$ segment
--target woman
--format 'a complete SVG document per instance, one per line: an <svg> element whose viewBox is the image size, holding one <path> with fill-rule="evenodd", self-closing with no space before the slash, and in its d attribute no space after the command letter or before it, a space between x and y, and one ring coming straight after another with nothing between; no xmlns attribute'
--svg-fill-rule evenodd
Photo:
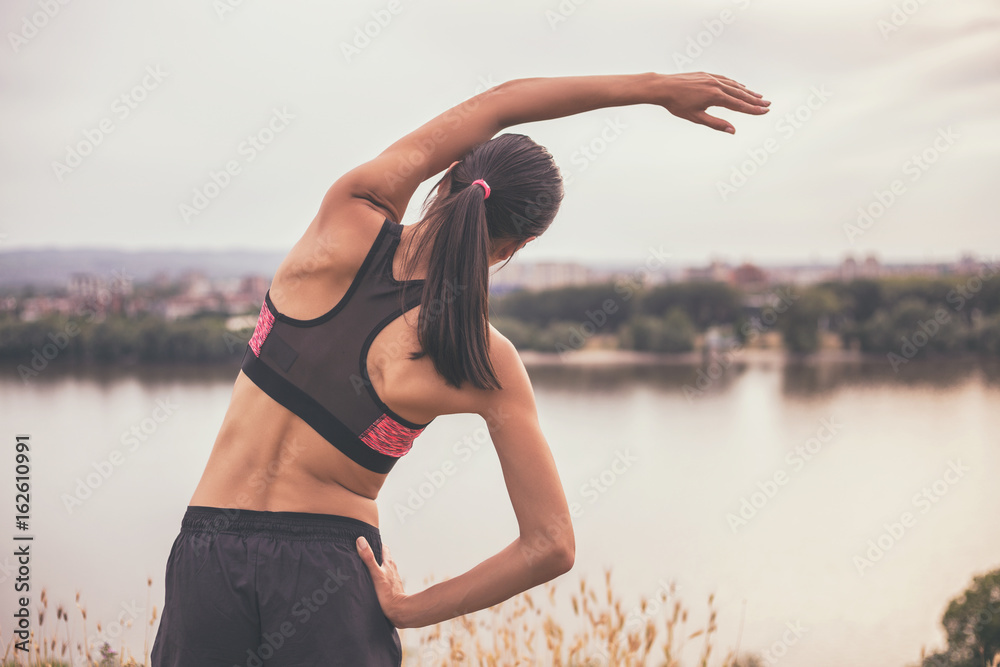
<svg viewBox="0 0 1000 667"><path fill-rule="evenodd" d="M491 606L570 570L574 559L574 540L567 503L549 448L540 430L530 381L514 347L487 320L488 271L547 230L563 199L562 180L550 153L521 134L494 135L509 126L621 105L656 104L679 117L732 133L730 123L705 113L711 105L751 114L765 114L769 102L729 78L705 74L665 75L649 74L521 79L501 84L438 116L333 183L313 221L277 270L245 354L228 409L205 470L189 504L167 563L165 606L152 654L154 665L400 665L399 628L426 626ZM486 418L520 530L507 548L465 573L407 595L387 548L380 543L376 497L390 469L434 417L471 412ZM416 224L398 225L419 183L444 170Z"/></svg>

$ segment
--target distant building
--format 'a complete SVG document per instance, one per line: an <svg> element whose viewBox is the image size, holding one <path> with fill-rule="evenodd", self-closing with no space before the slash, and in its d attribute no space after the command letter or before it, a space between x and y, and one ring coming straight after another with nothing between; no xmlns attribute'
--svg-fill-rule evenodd
<svg viewBox="0 0 1000 667"><path fill-rule="evenodd" d="M841 263L839 270L839 278L841 281L848 282L855 280L858 274L858 268L857 263L853 256L848 255Z"/></svg>
<svg viewBox="0 0 1000 667"><path fill-rule="evenodd" d="M194 298L202 297L208 294L212 291L212 285L210 281L204 273L197 271L189 271L181 276L179 281L186 296Z"/></svg>
<svg viewBox="0 0 1000 667"><path fill-rule="evenodd" d="M537 290L551 289L573 285L580 285L596 282L596 272L584 265L577 263L559 262L518 263L512 262L492 275L492 288L498 291L508 291L514 288Z"/></svg>
<svg viewBox="0 0 1000 667"><path fill-rule="evenodd" d="M695 267L689 268L685 271L684 276L685 280L689 281L710 282L730 282L732 270L727 264L717 261L713 261L706 267Z"/></svg>
<svg viewBox="0 0 1000 667"><path fill-rule="evenodd" d="M849 255L841 262L836 276L840 281L847 282L859 279L875 279L882 275L882 267L875 254L869 254L860 264L853 256Z"/></svg>
<svg viewBox="0 0 1000 667"><path fill-rule="evenodd" d="M79 307L72 298L42 296L23 299L21 303L21 312L20 319L24 321L34 321L48 314L57 313L67 316L77 314Z"/></svg>
<svg viewBox="0 0 1000 667"><path fill-rule="evenodd" d="M248 296L254 300L262 300L269 286L269 281L265 276L259 275L249 275L242 278L240 282L239 294Z"/></svg>
<svg viewBox="0 0 1000 667"><path fill-rule="evenodd" d="M768 273L761 268L749 263L744 263L731 272L730 282L735 286L745 290L752 291L765 288L768 284Z"/></svg>
<svg viewBox="0 0 1000 667"><path fill-rule="evenodd" d="M97 299L106 289L106 284L104 278L98 275L87 273L73 273L67 286L68 295L72 298L86 300Z"/></svg>

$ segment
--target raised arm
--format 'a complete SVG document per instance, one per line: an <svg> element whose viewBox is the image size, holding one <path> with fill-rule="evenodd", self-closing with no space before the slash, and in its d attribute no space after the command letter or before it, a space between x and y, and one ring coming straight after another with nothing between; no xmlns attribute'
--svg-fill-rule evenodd
<svg viewBox="0 0 1000 667"><path fill-rule="evenodd" d="M641 104L659 105L679 117L723 131L735 132L731 124L706 113L708 107L719 106L754 115L766 113L769 103L741 84L726 77L702 73L671 75L644 73L624 75L604 75L517 79L503 83L471 98L436 117L394 143L372 160L348 172L331 187L324 201L324 208L331 208L350 199L364 199L387 212L393 220L400 222L410 199L420 183L445 169L452 163L505 128L524 123L559 118L601 108Z"/></svg>
<svg viewBox="0 0 1000 667"><path fill-rule="evenodd" d="M504 389L482 393L479 409L487 421L519 528L519 536L504 549L463 574L433 585L418 593L406 595L387 549L383 547L383 566L377 565L370 549L361 549L361 555L369 569L384 613L396 627L423 627L491 606L567 572L574 562L575 544L569 509L553 458L538 422L533 394L527 374L514 347L497 333L492 343L495 367Z"/></svg>

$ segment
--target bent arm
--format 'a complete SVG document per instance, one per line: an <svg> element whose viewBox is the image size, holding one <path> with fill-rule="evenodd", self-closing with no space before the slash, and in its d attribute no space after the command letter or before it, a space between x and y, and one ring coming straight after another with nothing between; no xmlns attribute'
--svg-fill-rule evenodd
<svg viewBox="0 0 1000 667"><path fill-rule="evenodd" d="M727 77L705 74L664 75L650 72L639 74L525 78L505 82L473 97L441 114L394 143L374 159L348 172L328 192L323 207L329 207L348 198L366 199L390 213L399 222L414 191L425 180L438 173L505 128L524 123L560 118L602 108L639 104L658 104L679 117L722 130L731 130L731 124L704 113L709 106L722 106L745 113L758 114L766 112L769 102Z"/></svg>
<svg viewBox="0 0 1000 667"><path fill-rule="evenodd" d="M553 458L539 426L530 384L516 351L507 340L496 335L490 347L502 350L494 356L494 365L504 388L492 392L492 397L481 402L479 412L486 418L518 525L518 536L505 548L468 571L411 595L404 594L395 574L395 565L390 563L392 574L386 577L385 567L377 567L369 551L363 554L372 573L383 610L396 627L423 627L489 607L567 572L573 566L575 543L569 509Z"/></svg>

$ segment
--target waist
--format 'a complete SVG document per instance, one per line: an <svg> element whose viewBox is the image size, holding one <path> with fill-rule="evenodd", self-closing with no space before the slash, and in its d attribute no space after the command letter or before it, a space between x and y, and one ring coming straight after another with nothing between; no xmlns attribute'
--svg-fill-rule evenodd
<svg viewBox="0 0 1000 667"><path fill-rule="evenodd" d="M181 523L181 532L193 533L232 534L244 536L265 536L288 540L336 542L353 547L358 536L364 536L377 554L381 549L380 531L376 526L352 517L330 514L290 511L270 511L188 505Z"/></svg>

